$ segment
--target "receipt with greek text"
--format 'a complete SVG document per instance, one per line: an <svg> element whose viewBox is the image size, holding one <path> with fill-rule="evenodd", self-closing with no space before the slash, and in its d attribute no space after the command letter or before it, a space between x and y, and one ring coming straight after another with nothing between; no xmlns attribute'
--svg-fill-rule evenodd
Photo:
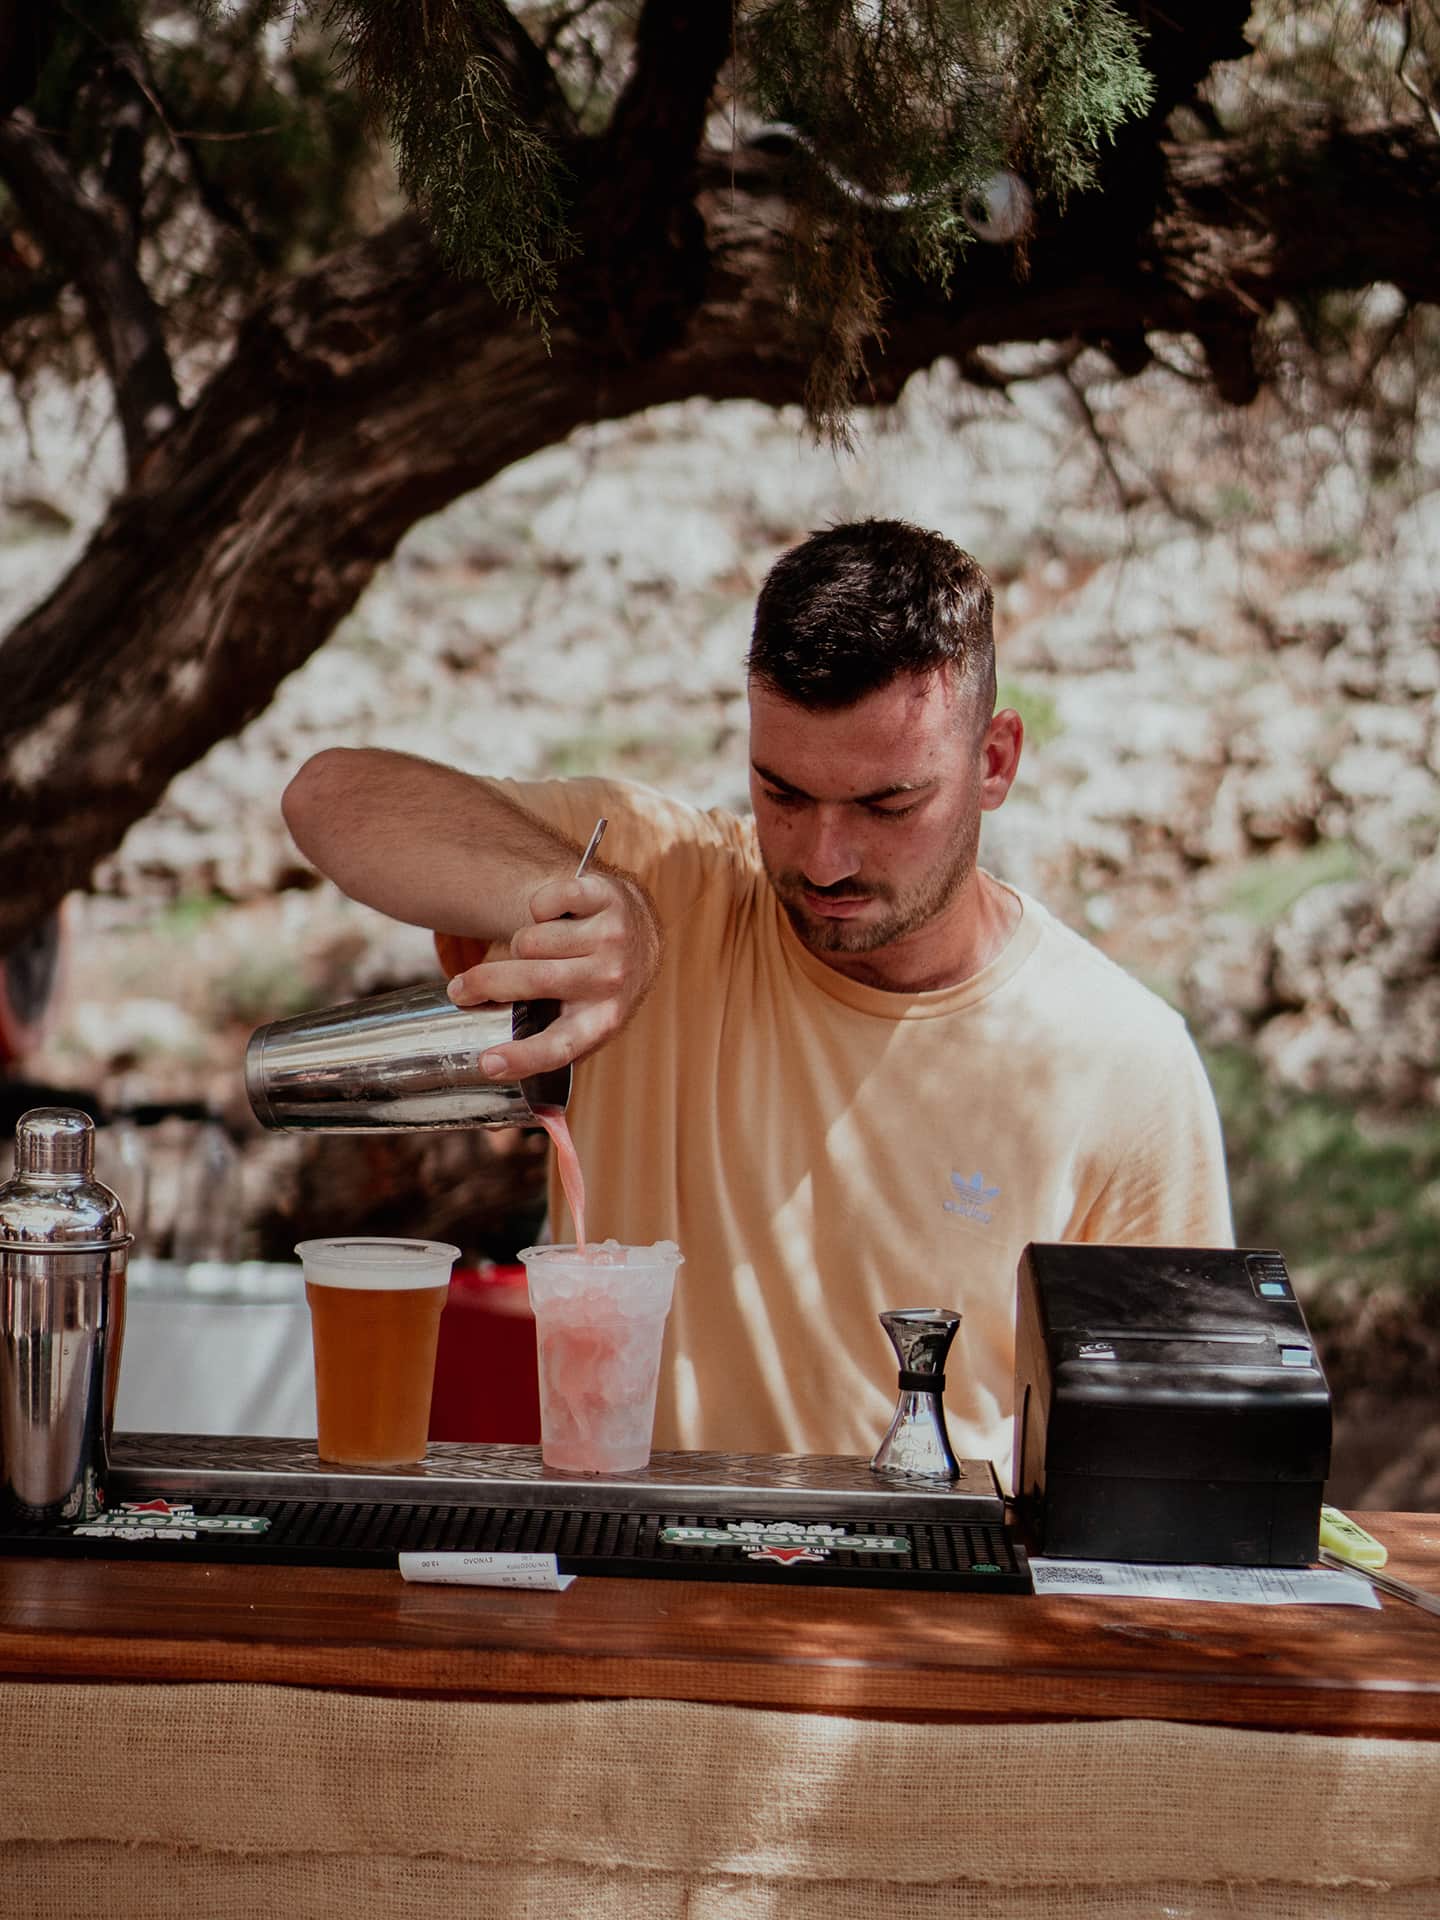
<svg viewBox="0 0 1440 1920"><path fill-rule="evenodd" d="M399 1570L406 1581L470 1585L548 1591L565 1591L578 1576L560 1572L555 1555L520 1552L416 1552L399 1554Z"/></svg>
<svg viewBox="0 0 1440 1920"><path fill-rule="evenodd" d="M1035 1592L1040 1595L1103 1595L1261 1605L1346 1605L1378 1609L1381 1601L1365 1578L1328 1569L1178 1565L1069 1560L1031 1556L1029 1561Z"/></svg>

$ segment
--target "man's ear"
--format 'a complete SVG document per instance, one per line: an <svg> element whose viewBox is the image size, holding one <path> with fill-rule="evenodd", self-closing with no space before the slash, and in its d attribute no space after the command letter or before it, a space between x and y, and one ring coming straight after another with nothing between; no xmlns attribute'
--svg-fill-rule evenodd
<svg viewBox="0 0 1440 1920"><path fill-rule="evenodd" d="M982 810L994 810L1004 802L1016 776L1023 746L1024 728L1020 715L1013 709L1005 708L997 711L989 721L981 742L980 768L981 778L979 801Z"/></svg>

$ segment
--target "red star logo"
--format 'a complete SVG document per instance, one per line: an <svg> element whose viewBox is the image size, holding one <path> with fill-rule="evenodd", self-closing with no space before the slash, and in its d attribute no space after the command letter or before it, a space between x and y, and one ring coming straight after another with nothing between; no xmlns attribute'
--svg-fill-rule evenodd
<svg viewBox="0 0 1440 1920"><path fill-rule="evenodd" d="M772 1560L784 1565L800 1561L821 1562L826 1556L823 1552L815 1551L807 1547L786 1547L766 1545L751 1551L747 1557L759 1560Z"/></svg>
<svg viewBox="0 0 1440 1920"><path fill-rule="evenodd" d="M172 1514L175 1510L169 1502L161 1498L142 1503L130 1502L122 1503L123 1511L134 1513Z"/></svg>

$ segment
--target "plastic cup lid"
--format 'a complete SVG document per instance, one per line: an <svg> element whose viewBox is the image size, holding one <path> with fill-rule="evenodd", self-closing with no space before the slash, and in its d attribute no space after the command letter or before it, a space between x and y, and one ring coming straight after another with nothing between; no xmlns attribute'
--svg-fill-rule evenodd
<svg viewBox="0 0 1440 1920"><path fill-rule="evenodd" d="M662 1270L683 1265L683 1257L676 1242L665 1240L642 1246L624 1245L612 1239L601 1242L588 1242L583 1250L573 1243L554 1243L521 1249L517 1257L525 1265L580 1267L603 1271L607 1269Z"/></svg>
<svg viewBox="0 0 1440 1920"><path fill-rule="evenodd" d="M371 1236L306 1240L294 1249L303 1262L306 1280L327 1286L363 1290L390 1290L430 1288L447 1285L452 1265L459 1256L459 1248L442 1242Z"/></svg>

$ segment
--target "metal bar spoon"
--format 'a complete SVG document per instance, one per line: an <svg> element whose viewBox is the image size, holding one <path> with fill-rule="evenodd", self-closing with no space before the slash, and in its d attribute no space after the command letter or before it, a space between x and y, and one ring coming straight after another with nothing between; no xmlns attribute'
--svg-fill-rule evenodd
<svg viewBox="0 0 1440 1920"><path fill-rule="evenodd" d="M578 864L574 877L578 879L583 877L597 849L608 823L607 818L602 816L597 819L596 824Z"/></svg>
<svg viewBox="0 0 1440 1920"><path fill-rule="evenodd" d="M1440 1616L1440 1595L1418 1588L1395 1576L1359 1562L1351 1560L1322 1546L1317 1558L1328 1567L1356 1574L1384 1592L1405 1600L1430 1613Z"/></svg>

